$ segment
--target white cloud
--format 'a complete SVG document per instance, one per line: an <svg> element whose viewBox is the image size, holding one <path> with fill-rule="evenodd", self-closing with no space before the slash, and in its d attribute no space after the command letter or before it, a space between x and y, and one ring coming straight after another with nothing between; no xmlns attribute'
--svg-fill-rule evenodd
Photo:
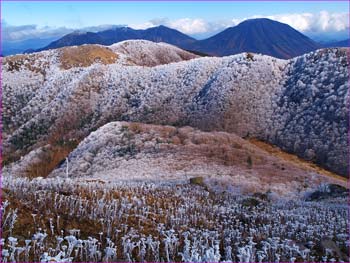
<svg viewBox="0 0 350 263"><path fill-rule="evenodd" d="M137 29L144 29L161 25L167 26L178 30L183 33L191 35L214 32L232 26L236 24L237 20L231 19L233 20L225 20L217 21L213 22L207 21L201 18L182 18L174 20L170 20L166 18L160 18L158 19L154 19L141 24L135 24L130 26Z"/></svg>
<svg viewBox="0 0 350 263"><path fill-rule="evenodd" d="M159 18L151 20L141 24L132 24L128 26L138 29L144 29L155 26L164 25L178 30L186 34L205 37L212 35L228 27L236 25L246 19L264 17L288 24L298 30L310 35L341 32L347 31L349 27L348 20L348 13L333 13L326 11L322 11L318 13L300 13L280 14L268 16L255 15L250 17L242 18L225 19L217 21L207 21L201 18L183 18L172 20L165 18ZM55 28L49 27L41 27L34 25L13 26L8 24L2 20L3 41L18 41L33 38L40 38L59 37L72 32L77 29L62 27ZM103 25L94 27L84 28L79 30L86 31L94 31L105 30L114 26L109 25Z"/></svg>
<svg viewBox="0 0 350 263"><path fill-rule="evenodd" d="M58 38L64 35L72 32L77 30L72 28L62 27L40 27L36 25L26 25L16 26L10 25L3 20L1 22L2 35L3 41L8 42L13 42L26 40L31 39L36 39L41 38L41 39L57 37ZM86 27L79 30L80 31L86 31L95 32L117 27L116 25L98 25L100 26Z"/></svg>
<svg viewBox="0 0 350 263"><path fill-rule="evenodd" d="M3 38L4 41L19 41L28 39L41 38L48 38L52 37L59 36L72 32L73 31L63 27L59 28L39 27L35 25L31 25L15 26L7 25L2 28Z"/></svg>
<svg viewBox="0 0 350 263"><path fill-rule="evenodd" d="M182 18L184 19L180 19L170 22L169 25L170 27L175 28L184 33L189 34L195 34L207 32L209 31L208 23L202 19L198 19Z"/></svg>
<svg viewBox="0 0 350 263"><path fill-rule="evenodd" d="M165 18L151 20L140 25L132 25L136 28L143 29L155 26L162 25L168 26L187 34L197 34L217 32L218 31L237 24L247 19L256 18L261 18L263 17L272 19L280 22L285 23L302 32L324 33L341 31L349 29L348 18L349 13L331 13L327 11L322 11L318 13L300 13L280 14L268 16L257 15L240 19L234 18L230 20L215 21L213 22L207 21L201 18L182 18L174 20L170 20Z"/></svg>
<svg viewBox="0 0 350 263"><path fill-rule="evenodd" d="M347 13L331 13L327 11L322 11L315 14L308 13L294 14L284 14L269 16L266 17L289 25L300 31L305 32L330 32L347 30L349 28L349 24L348 20L349 14Z"/></svg>

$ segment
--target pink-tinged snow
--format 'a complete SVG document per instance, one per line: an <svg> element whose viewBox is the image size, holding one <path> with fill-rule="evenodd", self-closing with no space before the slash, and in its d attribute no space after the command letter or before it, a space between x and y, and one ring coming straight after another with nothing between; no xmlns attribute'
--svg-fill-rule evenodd
<svg viewBox="0 0 350 263"><path fill-rule="evenodd" d="M327 177L321 173L317 173L277 157L273 156L250 143L233 134L221 132L203 132L189 127L179 128L168 126L147 125L139 123L111 122L92 133L78 145L76 149L68 156L68 160L57 169L51 173L50 177L56 176L74 178L78 180L93 180L109 182L134 181L143 182L159 182L188 183L191 178L202 177L209 188L221 191L232 191L238 194L270 191L281 196L301 196L323 183L336 183L346 185L343 181ZM252 166L247 163L249 156L252 161Z"/></svg>
<svg viewBox="0 0 350 263"><path fill-rule="evenodd" d="M107 65L96 63L87 67L78 67L67 70L60 69L57 60L57 50L34 54L37 58L36 63L50 65L46 71L44 81L41 73L29 73L30 69L24 67L17 71L7 71L9 65L5 63L3 68L4 82L3 86L4 94L4 154L11 154L18 141L25 141L28 136L42 140L41 145L45 144L45 132L56 128L61 120L74 116L78 119L88 119L92 121L78 128L77 133L87 136L89 130L94 130L111 121L127 120L158 124L178 125L189 125L205 130L222 130L235 133L241 136L257 137L277 145L287 151L296 153L303 158L314 161L342 175L347 168L347 115L346 102L349 95L346 88L348 83L345 51L341 49L329 49L316 51L291 60L280 60L270 57L255 54L252 59L243 54L221 58L207 57L152 67L136 66L127 66L122 62L125 55L139 64L146 62L152 64L162 63L158 57L164 53L176 62L183 51L166 44L157 44L146 41L126 41L109 47L120 55L121 61ZM35 141L31 140L24 146L35 148Z"/></svg>

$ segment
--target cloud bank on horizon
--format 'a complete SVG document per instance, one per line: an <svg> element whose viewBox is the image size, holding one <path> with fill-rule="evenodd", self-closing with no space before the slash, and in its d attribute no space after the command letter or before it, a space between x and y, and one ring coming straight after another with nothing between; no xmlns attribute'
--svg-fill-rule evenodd
<svg viewBox="0 0 350 263"><path fill-rule="evenodd" d="M179 30L179 31L197 38L205 38L211 36L228 27L234 26L247 19L258 18L263 17L285 23L302 32L310 36L330 35L335 36L338 34L338 38L344 37L348 37L349 23L349 13L344 12L342 13L335 12L321 11L317 13L289 13L273 15L269 16L255 15L239 19L235 18L210 21L200 18L182 18L178 19L160 18L153 19L140 24L129 24L128 26L137 29L144 29L155 26L164 25ZM2 20L2 39L6 42L11 42L20 41L37 38L50 38L59 37L77 30L94 32L116 27L116 25L98 25L90 27L77 28L41 26L37 25L23 25L17 26L11 25Z"/></svg>
<svg viewBox="0 0 350 263"><path fill-rule="evenodd" d="M45 39L46 38L59 37L72 32L77 31L88 32L86 31L92 32L96 32L117 27L124 26L126 25L100 25L96 26L79 28L57 27L51 27L47 26L41 27L37 25L26 25L16 26L8 24L5 20L1 20L2 38L3 41L13 42L37 38Z"/></svg>
<svg viewBox="0 0 350 263"><path fill-rule="evenodd" d="M184 33L192 35L196 34L209 33L209 34L222 29L232 26L234 26L247 19L258 18L267 18L285 23L302 32L308 32L321 33L343 31L349 29L348 13L331 13L327 11L322 11L316 14L310 13L301 13L281 14L268 16L256 15L240 19L235 19L213 22L209 22L203 19L199 18L192 19L188 18L183 18L175 20L163 19L155 19L139 25L134 25L134 28L138 28L143 29L160 25L165 25L176 29Z"/></svg>

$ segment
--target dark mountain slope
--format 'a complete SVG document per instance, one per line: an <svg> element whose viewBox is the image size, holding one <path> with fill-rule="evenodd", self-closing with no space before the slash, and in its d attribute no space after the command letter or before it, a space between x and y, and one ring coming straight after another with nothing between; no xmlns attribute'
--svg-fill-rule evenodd
<svg viewBox="0 0 350 263"><path fill-rule="evenodd" d="M155 42L163 42L175 45L184 48L190 44L196 41L196 40L176 30L163 26L159 26L143 30L137 30L127 27L121 27L113 29L103 31L95 33L90 32L82 33L72 33L67 35L43 48L36 50L39 51L58 48L68 46L72 46L86 44L95 44L110 45L122 41L126 40L139 39L149 40Z"/></svg>
<svg viewBox="0 0 350 263"><path fill-rule="evenodd" d="M68 46L87 44L95 44L110 45L121 41L135 39L142 39L157 42L163 42L171 44L187 50L190 50L218 56L223 56L247 52L259 53L285 59L295 57L317 49L322 46L291 27L285 24L268 19L253 19L245 21L234 27L229 28L214 36L204 40L198 41L176 30L163 26L154 27L144 30L137 30L127 27L121 27L94 33L89 32L85 33L71 33L43 48L36 51L40 51Z"/></svg>
<svg viewBox="0 0 350 263"><path fill-rule="evenodd" d="M244 52L249 52L260 53L280 58L290 58L312 51L321 47L320 45L299 32L288 25L268 19L250 19L252 20L247 20L234 27L229 28L218 34L210 38L197 42L191 49L215 55L222 56L236 54Z"/></svg>
<svg viewBox="0 0 350 263"><path fill-rule="evenodd" d="M164 42L184 48L188 47L188 46L196 41L195 39L174 29L169 28L161 25L161 26L150 28L145 30L141 32L142 34L142 38L148 40L155 42Z"/></svg>

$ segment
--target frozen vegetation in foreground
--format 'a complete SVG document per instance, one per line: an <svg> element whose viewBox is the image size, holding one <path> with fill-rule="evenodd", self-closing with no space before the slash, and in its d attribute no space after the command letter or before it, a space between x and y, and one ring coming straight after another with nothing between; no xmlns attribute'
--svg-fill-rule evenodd
<svg viewBox="0 0 350 263"><path fill-rule="evenodd" d="M196 262L294 262L302 261L315 262L349 262L348 215L346 197L339 196L313 202L302 199L291 200L281 199L268 193L248 196L227 192L219 195L206 189L199 185L185 184L121 183L107 183L92 181L79 181L59 178L30 180L23 178L4 177L3 187L5 196L2 205L2 262L39 261L43 262L96 261L141 261L168 262L173 261ZM319 188L320 193L328 193L327 184ZM13 204L18 204L15 210Z"/></svg>

